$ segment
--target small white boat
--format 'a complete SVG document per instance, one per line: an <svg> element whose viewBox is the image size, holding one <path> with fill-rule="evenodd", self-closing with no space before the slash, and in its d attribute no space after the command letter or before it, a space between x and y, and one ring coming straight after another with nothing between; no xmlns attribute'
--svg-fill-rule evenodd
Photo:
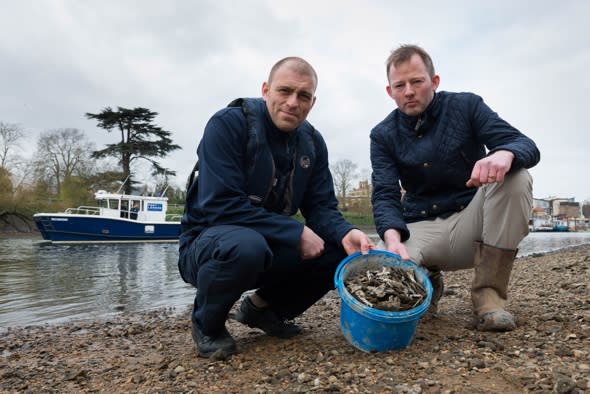
<svg viewBox="0 0 590 394"><path fill-rule="evenodd" d="M94 194L98 206L80 206L76 208L69 208L63 213L37 213L33 215L34 220L44 239L53 243L82 243L107 242L111 243L132 242L173 242L178 241L180 230L180 216L167 215L168 201L167 197L162 197L131 195L112 193L101 190Z"/></svg>

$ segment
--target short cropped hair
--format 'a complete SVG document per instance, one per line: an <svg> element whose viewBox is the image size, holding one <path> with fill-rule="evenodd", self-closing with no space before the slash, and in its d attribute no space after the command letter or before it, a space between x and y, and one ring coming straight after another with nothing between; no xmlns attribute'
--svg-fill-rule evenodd
<svg viewBox="0 0 590 394"><path fill-rule="evenodd" d="M282 66L287 64L291 68L302 75L312 76L314 79L316 89L318 82L318 77L316 72L312 66L305 60L299 57L291 56L290 57L286 57L278 61L271 69L268 78L268 84L271 84L274 75L278 69Z"/></svg>
<svg viewBox="0 0 590 394"><path fill-rule="evenodd" d="M387 59L386 64L386 70L388 81L390 70L392 65L397 66L402 63L409 61L414 54L418 54L426 66L426 70L432 78L435 74L435 69L431 58L429 54L423 49L416 45L403 44L405 45L400 45L397 49L393 50Z"/></svg>

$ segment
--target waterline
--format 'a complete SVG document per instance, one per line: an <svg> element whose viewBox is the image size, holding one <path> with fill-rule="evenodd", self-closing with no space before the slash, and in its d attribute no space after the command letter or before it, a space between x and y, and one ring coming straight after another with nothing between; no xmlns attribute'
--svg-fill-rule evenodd
<svg viewBox="0 0 590 394"><path fill-rule="evenodd" d="M10 238L0 240L0 327L7 327L58 323L79 319L98 319L124 312L136 312L165 307L183 310L194 301L195 288L181 280L177 267L178 244L125 244L103 245L43 245L38 238ZM518 256L542 253L590 242L590 232L584 233L531 233L520 243Z"/></svg>

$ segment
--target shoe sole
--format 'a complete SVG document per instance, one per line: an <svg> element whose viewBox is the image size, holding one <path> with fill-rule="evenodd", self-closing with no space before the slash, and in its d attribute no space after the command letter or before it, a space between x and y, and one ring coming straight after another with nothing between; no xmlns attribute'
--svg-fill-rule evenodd
<svg viewBox="0 0 590 394"><path fill-rule="evenodd" d="M198 356L202 357L203 358L209 358L217 360L225 360L229 358L231 356L237 354L237 349L216 349L215 351L207 352L202 352L197 345L197 350Z"/></svg>
<svg viewBox="0 0 590 394"><path fill-rule="evenodd" d="M496 312L490 312L483 315L484 316L475 317L476 321L475 322L477 330L485 332L506 332L515 330L517 326L514 318L509 312L505 311L498 311Z"/></svg>

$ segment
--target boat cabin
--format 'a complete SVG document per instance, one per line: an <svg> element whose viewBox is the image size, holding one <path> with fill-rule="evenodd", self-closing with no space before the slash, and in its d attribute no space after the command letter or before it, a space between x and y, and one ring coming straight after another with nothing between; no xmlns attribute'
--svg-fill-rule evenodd
<svg viewBox="0 0 590 394"><path fill-rule="evenodd" d="M124 218L132 220L145 221L165 221L167 209L167 197L162 197L144 196L109 193L102 189L95 193L95 198L98 204L100 211L100 216L118 218Z"/></svg>

